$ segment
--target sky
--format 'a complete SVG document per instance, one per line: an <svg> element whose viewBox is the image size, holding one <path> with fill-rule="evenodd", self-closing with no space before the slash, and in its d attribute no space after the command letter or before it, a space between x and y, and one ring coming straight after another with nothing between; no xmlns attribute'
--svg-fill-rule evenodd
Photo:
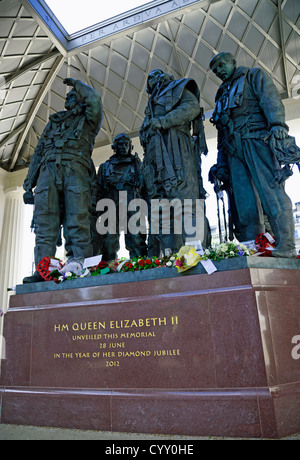
<svg viewBox="0 0 300 460"><path fill-rule="evenodd" d="M113 17L140 6L152 2L149 0L110 0L106 1L96 0L46 0L46 2L66 30L70 35L81 30ZM81 14L72 14L74 11Z"/></svg>

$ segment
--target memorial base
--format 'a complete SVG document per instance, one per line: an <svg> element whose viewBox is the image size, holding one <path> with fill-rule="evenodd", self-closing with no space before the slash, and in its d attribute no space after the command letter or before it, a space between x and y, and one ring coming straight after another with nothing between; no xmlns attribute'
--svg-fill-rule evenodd
<svg viewBox="0 0 300 460"><path fill-rule="evenodd" d="M6 344L6 359L2 361L0 388L0 405L1 423L104 431L196 436L259 438L280 438L300 432L300 270L300 261L264 260L251 257L217 264L218 271L209 276L198 268L179 276L170 269L155 269L135 274L107 275L98 279L103 285L85 285L97 280L77 280L73 289L70 283L55 289L54 283L41 283L26 293L22 285L13 297L4 324L4 336Z"/></svg>

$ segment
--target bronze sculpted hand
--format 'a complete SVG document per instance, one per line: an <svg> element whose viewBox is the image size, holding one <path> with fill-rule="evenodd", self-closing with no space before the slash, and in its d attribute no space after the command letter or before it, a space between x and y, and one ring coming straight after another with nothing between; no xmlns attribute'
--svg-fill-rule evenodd
<svg viewBox="0 0 300 460"><path fill-rule="evenodd" d="M76 80L72 78L68 78L64 79L63 83L67 85L67 86L71 86L74 87L76 82Z"/></svg>
<svg viewBox="0 0 300 460"><path fill-rule="evenodd" d="M275 138L279 140L286 139L284 138L288 137L288 133L287 129L281 126L273 126L270 131L270 135L274 135Z"/></svg>
<svg viewBox="0 0 300 460"><path fill-rule="evenodd" d="M226 183L229 181L229 173L227 169L223 167L219 167L221 168L218 168L216 174L216 178L218 179L225 184Z"/></svg>
<svg viewBox="0 0 300 460"><path fill-rule="evenodd" d="M157 130L162 128L161 122L160 122L159 118L153 118L150 123L150 127L154 130Z"/></svg>
<svg viewBox="0 0 300 460"><path fill-rule="evenodd" d="M34 203L34 195L32 191L30 190L27 191L23 194L23 198L24 204L29 204L33 205Z"/></svg>

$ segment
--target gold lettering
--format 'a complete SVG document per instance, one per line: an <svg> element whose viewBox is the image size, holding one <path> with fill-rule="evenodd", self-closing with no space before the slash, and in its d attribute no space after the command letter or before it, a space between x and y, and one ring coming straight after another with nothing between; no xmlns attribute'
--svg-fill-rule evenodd
<svg viewBox="0 0 300 460"><path fill-rule="evenodd" d="M139 345L132 351L128 351L127 346L131 343L125 340L137 339L154 338L161 335L157 332L159 328L169 326L171 331L175 332L179 323L179 318L177 315L163 316L141 318L141 317L122 319L89 321L90 318L85 318L81 321L69 323L57 323L53 325L53 332L58 333L71 331L70 336L65 334L69 341L75 341L79 342L88 341L96 341L88 352L73 351L73 353L61 352L60 349L58 353L52 352L53 359L103 359L108 359L106 366L109 367L115 366L119 367L122 363L124 358L155 357L162 359L174 358L181 355L181 349L172 349L172 344L169 345L170 349L163 349L147 350L147 342L141 341L135 343ZM123 329L132 329L129 331L123 331ZM78 333L72 335L72 330ZM156 346L161 346L161 340ZM104 329L101 333L95 332ZM116 333L117 328L121 331ZM132 350L132 346L128 347ZM120 358L120 361L115 361ZM151 348L155 342L153 342Z"/></svg>
<svg viewBox="0 0 300 460"><path fill-rule="evenodd" d="M173 325L177 325L178 323L178 316L172 316L171 320L172 324Z"/></svg>
<svg viewBox="0 0 300 460"><path fill-rule="evenodd" d="M180 356L180 349L174 349L172 350L158 350L154 351L153 357L154 356Z"/></svg>
<svg viewBox="0 0 300 460"><path fill-rule="evenodd" d="M57 324L59 325L54 325L54 332L63 332L64 330L69 331L69 327L68 324Z"/></svg>
<svg viewBox="0 0 300 460"><path fill-rule="evenodd" d="M90 353L85 353L75 352L75 357L79 359L88 358L90 358Z"/></svg>
<svg viewBox="0 0 300 460"><path fill-rule="evenodd" d="M122 342L118 343L109 343L109 347L107 348L125 348L125 342Z"/></svg>
<svg viewBox="0 0 300 460"><path fill-rule="evenodd" d="M103 357L110 358L115 357L115 352L103 352Z"/></svg>
<svg viewBox="0 0 300 460"><path fill-rule="evenodd" d="M167 321L165 316L164 318L158 318L159 322L159 326L163 324L166 325L167 325Z"/></svg>
<svg viewBox="0 0 300 460"><path fill-rule="evenodd" d="M67 359L72 359L73 357L73 353L62 353L62 358Z"/></svg>
<svg viewBox="0 0 300 460"><path fill-rule="evenodd" d="M118 334L116 333L112 334L103 334L105 339L116 339L118 338Z"/></svg>
<svg viewBox="0 0 300 460"><path fill-rule="evenodd" d="M151 351L147 350L148 351L142 351L136 350L138 351L129 351L131 352L123 351L119 351L117 354L118 357L147 357L151 355Z"/></svg>
<svg viewBox="0 0 300 460"><path fill-rule="evenodd" d="M106 324L105 321L103 322L88 322L82 323L84 322L78 323L73 323L72 328L75 331L97 330L104 329L106 328Z"/></svg>
<svg viewBox="0 0 300 460"><path fill-rule="evenodd" d="M165 317L151 317L153 318L148 318L144 319L142 318L130 320L127 319L123 320L111 320L109 323L109 327L112 329L134 328L148 327L153 326L167 326L167 318ZM174 320L172 316L172 325L173 323L177 317L173 317L175 318Z"/></svg>

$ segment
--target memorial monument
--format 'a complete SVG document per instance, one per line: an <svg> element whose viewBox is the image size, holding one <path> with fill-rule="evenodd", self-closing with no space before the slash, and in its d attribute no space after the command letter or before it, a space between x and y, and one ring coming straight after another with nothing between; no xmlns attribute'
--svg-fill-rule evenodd
<svg viewBox="0 0 300 460"><path fill-rule="evenodd" d="M237 67L235 57L229 53L220 53L213 58L210 63L211 70L223 81L216 95L216 106L211 120L218 130L218 155L216 177L224 182L229 180L233 194L238 234L240 241L254 240L258 234L265 232L264 213L270 225L276 242L276 248L273 252L273 257L296 257L293 214L291 201L284 189L281 167L271 147L274 142L281 143L283 151L285 141L288 137L288 127L285 122L285 112L279 93L272 80L262 69L258 68Z"/></svg>
<svg viewBox="0 0 300 460"><path fill-rule="evenodd" d="M222 251L215 250L212 271L207 268L209 249L200 258L200 264L179 272L172 265L158 268L90 276L60 282L31 283L38 278L33 276L29 283L17 287L5 319L6 357L2 362L0 386L0 411L2 423L133 433L250 438L280 438L300 431L299 310L300 289L299 285L300 261L292 258L293 250L288 200L280 183L269 197L269 208L265 207L266 197L251 203L250 172L259 191L271 191L270 186L255 167L264 168L265 179L274 179L271 151L262 136L288 139L281 106L269 79L258 70L240 70L228 53L215 57L210 66L224 81L218 94L213 120L219 131L219 157L214 172L222 180L230 180L233 186L234 198L244 237L254 238L263 228L260 216L260 205L270 219L277 241L277 254L289 258L257 257L247 255L238 247L222 256ZM32 198L31 191L37 181L36 202L37 236L36 259L54 253L60 221L60 199L65 198L68 245L78 259L91 255L90 196L89 162L92 142L101 123L102 111L100 98L90 87L69 78L65 82L75 88L67 98L66 111L53 116L38 146L25 184L26 198ZM177 80L157 69L148 78L149 102L140 135L145 152L144 177L150 199L200 199L199 162L190 134L190 122L200 114L197 85L192 79ZM98 178L99 196L113 197L116 189L134 195L142 189L139 165L133 172L137 159L131 153L131 140L125 133L114 140L115 155L101 167ZM185 241L186 234L164 234L162 228L154 245L164 250L176 251ZM258 87L269 88L259 106L250 85L252 81L263 83ZM105 242L108 259L117 252L118 233ZM267 124L265 113L272 102L282 115ZM243 187L250 193L249 203L243 202L247 213L241 214ZM83 218L85 232L77 227L77 240L72 230L79 216ZM51 192L57 203L55 216L47 208ZM240 183L235 167L239 164L245 181ZM271 165L261 165L263 153ZM266 94L273 97L269 104L265 101ZM286 203L287 209L278 209L281 202ZM274 208L280 212L276 221ZM281 226L284 213L287 221Z"/></svg>
<svg viewBox="0 0 300 460"><path fill-rule="evenodd" d="M91 156L95 140L101 126L103 113L100 95L92 88L78 80L67 78L64 83L73 88L66 97L65 110L52 115L44 131L33 156L24 185L25 192L24 197L25 203L32 203L33 197L32 189L35 188L34 197L35 208L34 212L36 241L35 250L35 262L36 266L44 257L55 257L57 243L59 238L61 223L66 229L68 244L71 255L69 259L75 259L78 263L82 263L84 259L93 255L93 250L91 238L92 232L91 222L92 194L92 187L91 178L93 171L91 163ZM37 270L33 276L25 278L22 282L29 283L43 281Z"/></svg>

